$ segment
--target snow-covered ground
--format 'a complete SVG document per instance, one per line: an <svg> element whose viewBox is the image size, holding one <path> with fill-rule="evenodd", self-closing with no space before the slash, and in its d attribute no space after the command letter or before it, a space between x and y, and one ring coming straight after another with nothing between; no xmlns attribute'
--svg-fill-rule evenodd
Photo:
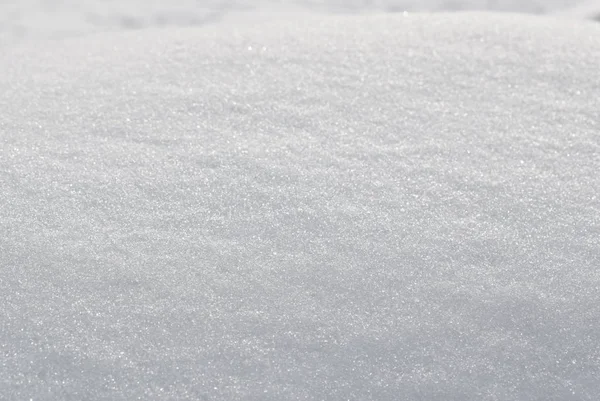
<svg viewBox="0 0 600 401"><path fill-rule="evenodd" d="M564 15L579 18L594 18L600 15L600 0L167 0L0 0L0 39L15 41L34 38L60 38L80 35L86 33L168 26L200 26L225 21L236 21L240 16L246 17L275 13L277 19L286 14L304 14L357 14L387 12L482 10Z"/></svg>
<svg viewBox="0 0 600 401"><path fill-rule="evenodd" d="M72 3L73 14L57 30L39 5L22 2L7 5L25 11L22 40L11 35L0 57L0 400L518 400L598 400L600 378L600 24L554 17L497 13L363 14L360 3L350 15L336 15L334 3L302 4L306 12L269 18L240 15L193 27L153 27L131 30L123 18L105 33L89 35L115 16L85 21ZM131 11L142 18L153 15L157 2ZM166 26L195 18L186 8ZM26 10L39 7L40 23ZM496 9L508 8L508 3L488 2ZM381 1L363 8L386 9ZM132 3L113 2L116 11Z"/></svg>

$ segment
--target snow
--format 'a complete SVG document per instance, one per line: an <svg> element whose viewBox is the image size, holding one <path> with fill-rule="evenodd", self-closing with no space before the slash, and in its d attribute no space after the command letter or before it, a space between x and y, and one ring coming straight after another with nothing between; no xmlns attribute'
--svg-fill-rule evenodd
<svg viewBox="0 0 600 401"><path fill-rule="evenodd" d="M0 394L8 400L112 399L285 400L595 400L600 391L600 74L600 25L590 22L512 14L478 13L409 14L321 16L255 22L242 18L237 23L82 35L62 40L30 40L5 47L0 61L0 253Z"/></svg>
<svg viewBox="0 0 600 401"><path fill-rule="evenodd" d="M597 18L600 13L600 0L168 0L21 0L0 1L0 40L19 41L26 39L71 37L96 32L162 27L201 26L225 21L232 23L250 17L280 18L284 15L296 17L303 14L357 14L387 12L415 12L481 10L543 14L554 14L578 18Z"/></svg>

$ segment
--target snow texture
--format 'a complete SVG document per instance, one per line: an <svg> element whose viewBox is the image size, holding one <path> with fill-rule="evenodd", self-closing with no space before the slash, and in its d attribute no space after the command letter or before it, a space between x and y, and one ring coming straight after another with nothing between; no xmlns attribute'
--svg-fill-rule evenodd
<svg viewBox="0 0 600 401"><path fill-rule="evenodd" d="M7 47L0 58L0 357L0 399L9 400L597 400L600 385L600 24L512 14L459 13L364 16L328 16L257 23L215 24L201 28L153 29L50 41L32 41Z"/></svg>

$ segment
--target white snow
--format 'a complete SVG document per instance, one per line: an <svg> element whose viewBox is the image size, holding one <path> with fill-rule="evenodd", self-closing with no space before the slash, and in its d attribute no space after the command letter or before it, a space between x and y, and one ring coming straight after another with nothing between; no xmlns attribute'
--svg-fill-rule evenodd
<svg viewBox="0 0 600 401"><path fill-rule="evenodd" d="M276 18L292 14L295 18L303 14L358 14L384 12L415 12L481 10L543 14L552 14L580 18L597 18L600 13L600 0L167 0L0 0L0 41L21 41L25 39L73 37L88 33L169 26L201 26L222 21L233 23L249 17Z"/></svg>
<svg viewBox="0 0 600 401"><path fill-rule="evenodd" d="M370 16L322 16L188 28L151 29L83 36L64 40L34 40L6 47L0 58L0 397L9 400L184 400L597 400L600 385L600 24L512 14L475 13Z"/></svg>

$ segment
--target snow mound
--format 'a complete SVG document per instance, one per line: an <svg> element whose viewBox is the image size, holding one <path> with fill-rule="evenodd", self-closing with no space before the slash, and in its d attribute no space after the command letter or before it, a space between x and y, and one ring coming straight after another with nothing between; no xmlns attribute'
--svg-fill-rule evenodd
<svg viewBox="0 0 600 401"><path fill-rule="evenodd" d="M600 25L533 17L469 14L315 18L263 24L136 32L14 46L0 58L0 288L0 393L8 399L397 400L594 400L600 392L600 97Z"/></svg>

